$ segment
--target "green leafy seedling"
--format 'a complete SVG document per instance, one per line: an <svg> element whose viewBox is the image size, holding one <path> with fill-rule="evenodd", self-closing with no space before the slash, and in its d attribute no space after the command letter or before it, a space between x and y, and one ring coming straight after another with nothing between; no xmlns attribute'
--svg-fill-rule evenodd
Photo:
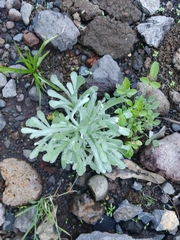
<svg viewBox="0 0 180 240"><path fill-rule="evenodd" d="M151 66L149 76L147 77L141 77L140 80L141 82L149 85L154 88L160 88L160 84L154 80L158 79L157 78L159 71L159 64L156 60Z"/></svg>
<svg viewBox="0 0 180 240"><path fill-rule="evenodd" d="M18 47L16 43L15 44L17 50L21 58L21 59L16 62L21 63L23 63L26 67L26 69L14 68L2 66L0 66L0 72L5 73L18 73L22 74L31 75L33 76L33 80L35 83L35 84L39 99L39 104L41 104L41 90L45 90L45 84L49 85L51 87L56 90L59 90L59 88L54 84L50 81L43 77L41 71L40 73L39 68L41 64L45 58L49 53L49 51L48 51L42 55L42 53L47 44L60 35L58 34L48 39L43 42L40 48L35 56L32 56L30 50L27 50L26 53L26 58L23 54Z"/></svg>

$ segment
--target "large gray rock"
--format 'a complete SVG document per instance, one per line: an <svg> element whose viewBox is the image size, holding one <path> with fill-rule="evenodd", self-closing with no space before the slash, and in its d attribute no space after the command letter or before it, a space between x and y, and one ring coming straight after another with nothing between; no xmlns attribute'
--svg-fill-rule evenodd
<svg viewBox="0 0 180 240"><path fill-rule="evenodd" d="M146 0L134 0L134 4L139 8L145 13L148 15L153 15L160 7L160 0L150 0L152 1Z"/></svg>
<svg viewBox="0 0 180 240"><path fill-rule="evenodd" d="M164 39L165 36L170 29L171 27L174 23L174 19L170 17L160 16L156 16L149 18L146 22L139 24L137 27L138 32L144 37L146 42L149 46L154 46L152 47L158 48L160 44Z"/></svg>
<svg viewBox="0 0 180 240"><path fill-rule="evenodd" d="M100 96L104 96L104 93L110 93L114 91L117 83L121 84L123 81L123 75L116 61L109 55L106 55L104 56L98 60L96 62L90 70L91 73L92 71L92 76L89 76L86 80L86 87L88 88L93 85L99 86L98 87L98 95Z"/></svg>
<svg viewBox="0 0 180 240"><path fill-rule="evenodd" d="M104 232L103 233L98 231L94 231L94 232L86 234L82 234L75 240L132 240L135 238L133 238L130 236L126 234L115 234ZM144 238L142 239L136 239L137 240L153 240L153 239L155 240L155 238Z"/></svg>
<svg viewBox="0 0 180 240"><path fill-rule="evenodd" d="M155 100L159 102L159 106L158 107L155 111L156 112L162 114L160 115L165 115L169 113L170 108L170 104L167 98L164 94L160 89L156 89L147 84L141 83L143 82L138 82L137 87L138 91L142 93L147 99L151 96L155 96Z"/></svg>
<svg viewBox="0 0 180 240"><path fill-rule="evenodd" d="M93 49L98 55L102 56L108 54L114 59L121 58L129 53L132 47L136 40L136 35L135 31L132 30L127 23L121 23L120 21L116 21L108 17L104 18L103 16L98 16L94 18L94 20L89 23L85 31L84 35L82 39L82 43L83 45Z"/></svg>
<svg viewBox="0 0 180 240"><path fill-rule="evenodd" d="M128 200L124 200L119 206L113 214L113 216L116 222L122 221L126 221L129 220L139 214L143 211L141 207L134 205L130 203L129 202Z"/></svg>
<svg viewBox="0 0 180 240"><path fill-rule="evenodd" d="M100 8L103 10L111 17L122 22L128 22L129 24L139 21L141 17L141 11L132 4L132 1L128 0L110 0L112 1L106 0L98 0L96 1Z"/></svg>
<svg viewBox="0 0 180 240"><path fill-rule="evenodd" d="M37 13L33 21L33 26L34 30L38 37L40 37L42 40L47 39L54 36L58 34L61 34L53 40L52 43L53 46L61 51L64 51L72 49L72 47L76 44L78 36L80 35L80 32L71 20L66 14L52 11L50 10L46 10Z"/></svg>
<svg viewBox="0 0 180 240"><path fill-rule="evenodd" d="M158 173L165 177L167 179L169 179L173 181L180 181L180 170L179 172L180 166L180 150L179 152L180 146L180 134L176 132L160 140L159 141L159 146L157 147L150 145L144 149L141 153L140 158L141 164L150 170Z"/></svg>

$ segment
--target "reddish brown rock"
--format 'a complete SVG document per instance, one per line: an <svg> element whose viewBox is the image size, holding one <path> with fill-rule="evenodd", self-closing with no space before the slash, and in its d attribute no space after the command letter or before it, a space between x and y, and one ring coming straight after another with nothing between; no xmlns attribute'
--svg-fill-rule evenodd
<svg viewBox="0 0 180 240"><path fill-rule="evenodd" d="M92 57L87 59L85 63L88 68L91 68L96 62L99 58L98 56L94 56Z"/></svg>
<svg viewBox="0 0 180 240"><path fill-rule="evenodd" d="M34 33L30 32L26 30L25 32L24 30L23 36L23 40L26 45L30 47L32 47L38 44L39 42L39 40Z"/></svg>

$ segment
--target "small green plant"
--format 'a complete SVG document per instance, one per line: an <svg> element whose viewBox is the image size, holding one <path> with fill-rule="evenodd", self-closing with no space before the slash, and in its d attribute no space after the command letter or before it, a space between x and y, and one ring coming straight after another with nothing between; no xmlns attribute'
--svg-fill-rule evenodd
<svg viewBox="0 0 180 240"><path fill-rule="evenodd" d="M143 197L147 202L146 206L148 207L154 204L155 204L156 200L156 199L142 192L142 195Z"/></svg>
<svg viewBox="0 0 180 240"><path fill-rule="evenodd" d="M40 48L35 56L32 56L30 50L27 50L26 53L26 58L23 54L18 47L16 43L15 44L17 50L21 58L21 59L16 62L23 63L26 67L26 69L14 68L2 66L0 66L0 72L5 73L18 73L22 74L31 75L33 76L33 80L35 83L35 84L39 99L39 103L41 103L41 90L45 90L45 84L49 85L51 87L56 90L59 90L57 86L56 86L51 82L42 76L42 74L39 70L39 68L42 62L49 53L49 51L48 51L42 55L42 53L47 44L59 35L57 35L48 39L43 42Z"/></svg>
<svg viewBox="0 0 180 240"><path fill-rule="evenodd" d="M165 9L164 7L160 7L158 10L158 12L160 12L164 13Z"/></svg>
<svg viewBox="0 0 180 240"><path fill-rule="evenodd" d="M171 77L173 75L173 71L170 71L168 72Z"/></svg>
<svg viewBox="0 0 180 240"><path fill-rule="evenodd" d="M172 82L168 85L171 87L174 87L176 85L175 81L170 81Z"/></svg>
<svg viewBox="0 0 180 240"><path fill-rule="evenodd" d="M157 57L159 53L158 51L154 51L153 53L153 57Z"/></svg>
<svg viewBox="0 0 180 240"><path fill-rule="evenodd" d="M160 86L160 84L154 80L158 79L157 78L159 71L159 63L155 61L151 66L149 75L147 76L149 77L141 77L140 80L142 82L149 85L154 88L159 88Z"/></svg>
<svg viewBox="0 0 180 240"><path fill-rule="evenodd" d="M56 112L50 124L42 111L37 111L37 117L30 118L26 123L26 127L22 128L22 133L29 134L31 139L36 138L40 139L35 143L36 147L30 154L30 158L36 158L40 152L46 152L43 156L43 160L47 162L54 163L60 154L61 164L64 169L67 164L72 164L72 168L76 171L78 175L82 175L86 170L86 166L88 165L98 173L112 172L112 166L117 166L122 169L126 167L122 159L124 153L129 150L129 146L125 146L120 138L121 135L128 136L130 131L127 127L117 125L117 116L111 117L106 111L110 108L122 102L122 97L114 97L108 100L105 99L97 101L97 87L93 86L86 90L83 94L79 96L78 93L79 88L85 83L85 79L81 76L78 76L76 72L71 72L71 82L66 83L66 87L59 81L55 75L51 76L51 81L61 89L65 93L66 97L51 89L46 93L55 100L50 100L49 104L54 109L59 109L60 112Z"/></svg>
<svg viewBox="0 0 180 240"><path fill-rule="evenodd" d="M110 203L109 207L106 207L105 205L104 210L105 208L106 215L112 217L112 215L115 209L115 205L114 207L112 203Z"/></svg>
<svg viewBox="0 0 180 240"><path fill-rule="evenodd" d="M32 230L34 231L34 235L33 239L35 240L39 240L39 239L37 235L37 226L41 223L46 219L51 225L52 223L54 227L58 236L58 239L60 240L61 238L61 232L63 232L70 236L70 234L60 227L58 225L56 217L56 206L54 205L52 196L47 196L49 197L42 197L40 200L36 201L30 201L31 206L27 207L19 212L16 216L17 217L33 209L35 210L34 218L33 221L24 235L22 239L23 240L25 240L27 236Z"/></svg>
<svg viewBox="0 0 180 240"><path fill-rule="evenodd" d="M125 154L126 158L130 158L134 155L134 150L136 150L143 144L141 140L146 136L146 131L151 130L161 122L155 118L160 114L154 112L159 105L159 101L155 101L155 96L150 96L147 100L143 95L139 96L135 96L137 90L130 88L130 82L128 78L125 78L122 85L118 85L115 93L116 97L118 95L122 97L122 102L119 108L116 109L115 112L118 116L118 124L129 129L129 134L126 138L125 145L130 147L129 150ZM149 140L152 141L153 139Z"/></svg>

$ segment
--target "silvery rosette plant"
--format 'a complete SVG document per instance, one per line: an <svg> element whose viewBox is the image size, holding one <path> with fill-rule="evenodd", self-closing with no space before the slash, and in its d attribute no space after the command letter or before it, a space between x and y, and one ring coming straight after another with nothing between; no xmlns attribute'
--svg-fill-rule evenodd
<svg viewBox="0 0 180 240"><path fill-rule="evenodd" d="M43 160L47 162L54 163L60 157L62 167L65 168L67 164L72 164L72 168L76 171L78 175L82 175L86 170L86 166L89 166L98 173L112 172L112 166L117 166L122 169L126 166L125 165L122 159L124 154L130 147L125 146L120 138L121 135L128 136L129 134L129 129L118 126L116 117L110 116L106 111L113 106L120 103L123 99L119 98L112 98L108 100L104 99L100 101L97 100L97 87L93 86L88 89L81 95L77 94L79 89L85 82L85 79L81 76L77 76L76 72L71 72L71 82L68 82L65 87L57 78L54 74L51 78L52 83L59 87L64 93L63 95L53 90L48 90L48 95L54 99L49 102L50 106L55 109L59 109L54 114L52 121L49 123L42 111L37 111L37 117L31 117L26 123L26 127L22 128L22 133L29 134L31 139L38 138L38 140L35 144L35 149L30 153L30 158L36 158L40 152L44 152Z"/></svg>

